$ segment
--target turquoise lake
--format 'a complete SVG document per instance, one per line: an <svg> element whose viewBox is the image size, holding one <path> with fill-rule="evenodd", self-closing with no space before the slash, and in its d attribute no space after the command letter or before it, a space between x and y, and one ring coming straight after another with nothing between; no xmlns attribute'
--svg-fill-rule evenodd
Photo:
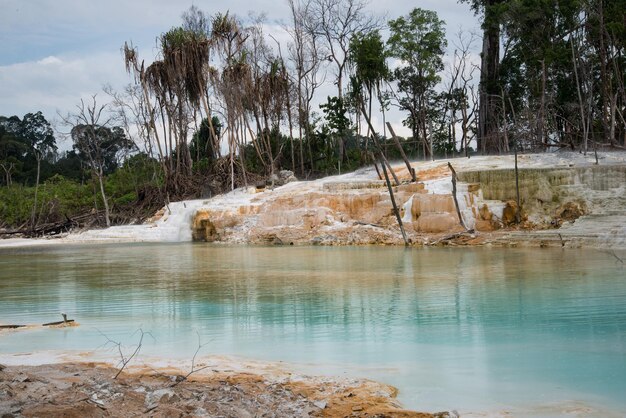
<svg viewBox="0 0 626 418"><path fill-rule="evenodd" d="M39 329L0 334L0 355L45 350L94 350L105 342L102 334L131 343L137 338L131 335L140 327L155 337L144 342L143 355L190 359L197 345L197 332L206 343L201 354L233 355L255 360L284 361L309 373L372 378L399 387L399 400L408 408L426 411L456 410L462 413L512 411L515 416L560 416L573 409L588 412L579 416L626 416L626 267L618 258L626 259L626 254L594 250L454 248L413 249L374 247L241 247L186 243L162 245L131 244L10 249L0 249L0 323L39 324L60 319L60 311L79 321L80 327L64 329Z"/></svg>

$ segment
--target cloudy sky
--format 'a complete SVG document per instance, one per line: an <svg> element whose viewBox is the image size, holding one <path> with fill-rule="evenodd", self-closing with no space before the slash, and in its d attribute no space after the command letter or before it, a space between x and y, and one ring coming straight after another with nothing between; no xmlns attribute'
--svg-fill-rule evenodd
<svg viewBox="0 0 626 418"><path fill-rule="evenodd" d="M288 9L285 0L257 0L253 2L244 0L204 0L184 1L160 0L108 0L104 1L80 0L0 0L0 103L0 115L22 115L41 110L50 121L59 113L64 114L73 111L80 99L99 93L104 99L103 85L109 84L118 90L130 81L125 71L120 50L125 41L131 41L140 48L140 56L148 61L154 58L156 36L181 23L180 15L193 4L209 14L228 11L244 18L251 11L266 14L268 23L279 27L281 21L288 19ZM373 0L370 5L371 12L393 18L407 14L414 7L433 10L446 22L449 38L461 27L466 30L477 30L479 22L466 4L458 4L456 0Z"/></svg>

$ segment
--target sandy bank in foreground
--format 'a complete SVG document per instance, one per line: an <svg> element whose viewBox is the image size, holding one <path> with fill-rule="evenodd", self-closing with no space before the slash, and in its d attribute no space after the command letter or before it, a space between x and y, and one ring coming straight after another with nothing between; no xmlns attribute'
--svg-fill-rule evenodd
<svg viewBox="0 0 626 418"><path fill-rule="evenodd" d="M395 400L395 388L366 380L345 380L291 375L287 373L262 374L251 372L215 369L203 363L196 364L197 368L207 367L184 380L187 371L171 367L134 367L114 378L118 370L105 363L87 363L74 362L29 366L0 366L0 416L5 417L124 417L141 416L164 417L202 416L247 417L257 416L270 417L420 417L449 416L445 413L434 415L402 410Z"/></svg>

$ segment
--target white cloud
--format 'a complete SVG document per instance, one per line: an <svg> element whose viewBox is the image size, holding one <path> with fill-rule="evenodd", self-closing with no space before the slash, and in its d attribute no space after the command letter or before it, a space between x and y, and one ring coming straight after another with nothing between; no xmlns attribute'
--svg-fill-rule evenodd
<svg viewBox="0 0 626 418"><path fill-rule="evenodd" d="M104 84L108 82L117 86L123 85L129 79L125 73L122 58L119 52L111 53L106 52L82 56L67 57L52 56L46 57L40 60L0 66L0 115L15 115L22 116L26 113L41 110L47 118L52 119L57 112L65 113L72 110L82 97L86 97L99 92Z"/></svg>
<svg viewBox="0 0 626 418"><path fill-rule="evenodd" d="M50 56L38 61L37 64L44 65L55 65L62 64L62 61L58 58L54 56Z"/></svg>

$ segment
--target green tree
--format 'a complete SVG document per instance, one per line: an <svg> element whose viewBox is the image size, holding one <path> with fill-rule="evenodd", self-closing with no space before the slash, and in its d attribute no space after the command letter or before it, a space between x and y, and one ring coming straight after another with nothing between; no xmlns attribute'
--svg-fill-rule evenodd
<svg viewBox="0 0 626 418"><path fill-rule="evenodd" d="M222 124L217 116L212 116L211 126L206 118L204 118L201 123L199 128L194 132L189 148L192 156L196 162L205 159L209 161L215 161L219 156L219 151L215 148L217 143L219 145L219 137L221 134ZM215 134L217 138L213 137Z"/></svg>
<svg viewBox="0 0 626 418"><path fill-rule="evenodd" d="M383 41L378 30L374 30L366 33L358 33L353 36L350 43L349 58L354 70L354 79L352 83L353 88L358 91L353 91L353 96L359 103L358 107L361 111L361 104L368 104L367 113L363 115L371 121L372 113L372 106L374 95L381 100L381 83L388 79L389 73L386 62L386 53Z"/></svg>
<svg viewBox="0 0 626 418"><path fill-rule="evenodd" d="M339 170L341 170L341 166L346 160L346 150L348 140L354 136L352 125L347 115L347 109L342 98L336 97L328 97L326 103L319 106L323 113L326 121L327 134L330 138L331 142L338 145L338 156ZM333 150L332 154L336 153Z"/></svg>
<svg viewBox="0 0 626 418"><path fill-rule="evenodd" d="M23 158L28 148L18 133L21 121L17 116L9 117L0 117L0 167L3 172L3 180L6 187L12 184L14 173L21 172L23 164Z"/></svg>
<svg viewBox="0 0 626 418"><path fill-rule="evenodd" d="M56 151L56 140L54 136L52 128L41 112L26 114L22 120L21 127L21 133L25 141L29 147L29 151L35 158L37 167L36 172L35 193L31 219L31 226L35 226L38 201L38 197L41 169L41 161L52 153Z"/></svg>
<svg viewBox="0 0 626 418"><path fill-rule="evenodd" d="M404 124L412 129L414 140L421 139L425 156L432 153L428 140L428 125L427 110L429 102L435 93L434 88L440 80L438 73L443 69L443 56L447 43L445 39L444 22L438 18L437 12L415 8L406 16L390 21L389 25L391 34L388 40L387 45L390 56L399 60L400 64L393 72L394 78L397 82L398 94L396 98L400 108L410 113Z"/></svg>

